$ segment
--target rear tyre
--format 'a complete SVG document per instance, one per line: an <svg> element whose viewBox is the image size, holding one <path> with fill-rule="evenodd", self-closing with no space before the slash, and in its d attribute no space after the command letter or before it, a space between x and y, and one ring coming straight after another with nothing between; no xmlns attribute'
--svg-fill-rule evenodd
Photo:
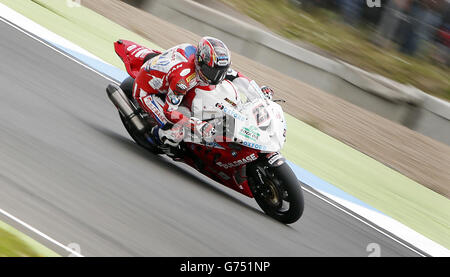
<svg viewBox="0 0 450 277"><path fill-rule="evenodd" d="M285 224L290 224L295 222L300 218L303 213L304 207L304 199L300 183L292 170L287 163L285 163L280 166L276 167L261 166L260 164L250 165L248 168L249 183L254 197L257 203L266 214L279 221Z"/></svg>
<svg viewBox="0 0 450 277"><path fill-rule="evenodd" d="M132 98L133 87L135 79L134 79L130 76L129 75L120 85L120 87L127 97L127 98L131 100Z"/></svg>

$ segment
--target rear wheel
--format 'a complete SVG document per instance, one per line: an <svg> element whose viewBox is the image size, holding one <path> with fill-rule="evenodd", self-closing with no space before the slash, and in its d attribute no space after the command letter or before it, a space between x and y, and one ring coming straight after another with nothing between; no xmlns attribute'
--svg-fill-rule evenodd
<svg viewBox="0 0 450 277"><path fill-rule="evenodd" d="M131 100L132 98L132 94L134 82L135 80L130 76L129 75L120 85L120 87L127 97L127 98Z"/></svg>
<svg viewBox="0 0 450 277"><path fill-rule="evenodd" d="M248 169L249 182L255 199L258 204L264 212L273 218L283 223L288 224L296 222L302 215L304 207L304 199L300 183L290 167L285 163L280 166L274 167L263 166L259 164L249 166Z"/></svg>

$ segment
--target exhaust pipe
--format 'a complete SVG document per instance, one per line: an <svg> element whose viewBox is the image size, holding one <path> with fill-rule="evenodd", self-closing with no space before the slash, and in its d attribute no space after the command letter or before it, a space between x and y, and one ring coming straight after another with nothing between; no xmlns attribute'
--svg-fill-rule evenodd
<svg viewBox="0 0 450 277"><path fill-rule="evenodd" d="M113 84L109 84L106 89L109 98L112 102L125 118L129 122L140 132L145 132L147 128L143 121L141 119L136 113L134 108L131 104L129 100L125 95L121 88Z"/></svg>

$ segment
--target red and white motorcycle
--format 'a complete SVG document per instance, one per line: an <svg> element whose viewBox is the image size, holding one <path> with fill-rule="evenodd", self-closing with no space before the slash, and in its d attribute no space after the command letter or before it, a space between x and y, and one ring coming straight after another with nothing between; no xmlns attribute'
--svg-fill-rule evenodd
<svg viewBox="0 0 450 277"><path fill-rule="evenodd" d="M304 200L300 183L293 172L280 153L286 139L286 122L281 106L265 97L256 83L252 81L247 88L237 88L230 82L224 81L212 91L206 91L196 88L196 94L191 107L191 116L212 123L217 131L214 140L206 142L193 134L188 134L179 146L180 157L178 160L187 164L201 173L218 182L249 197L253 197L264 212L273 218L288 225L295 222L302 216L304 205ZM133 99L117 86L112 84L107 87L108 96L117 108L123 123L130 136L141 146L155 154L164 153L158 147L151 143L147 130L156 124L152 118L143 114Z"/></svg>

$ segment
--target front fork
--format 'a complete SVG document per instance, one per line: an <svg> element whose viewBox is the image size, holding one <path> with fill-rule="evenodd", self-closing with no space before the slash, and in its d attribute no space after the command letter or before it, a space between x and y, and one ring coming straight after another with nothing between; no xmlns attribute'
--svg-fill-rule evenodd
<svg viewBox="0 0 450 277"><path fill-rule="evenodd" d="M272 153L264 154L260 155L254 166L257 177L260 184L265 184L264 179L269 176L267 176L269 168L274 168L278 167L282 165L286 162L286 159L278 152L274 152Z"/></svg>

